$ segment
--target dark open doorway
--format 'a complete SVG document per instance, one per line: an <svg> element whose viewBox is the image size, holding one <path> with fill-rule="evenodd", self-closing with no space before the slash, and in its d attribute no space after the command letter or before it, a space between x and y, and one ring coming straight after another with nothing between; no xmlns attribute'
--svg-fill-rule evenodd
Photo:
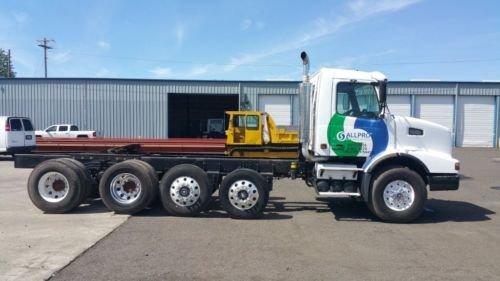
<svg viewBox="0 0 500 281"><path fill-rule="evenodd" d="M238 95L224 95L202 94L169 94L168 109L169 138L200 138L205 136L214 137L223 137L212 133L208 136L207 129L207 121L210 119L220 119L224 120L225 116L224 112L230 110L238 110L238 106L239 100Z"/></svg>

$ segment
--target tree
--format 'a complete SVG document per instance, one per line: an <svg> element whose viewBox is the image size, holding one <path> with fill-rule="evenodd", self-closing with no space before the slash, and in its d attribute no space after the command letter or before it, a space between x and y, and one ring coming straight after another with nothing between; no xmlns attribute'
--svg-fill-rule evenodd
<svg viewBox="0 0 500 281"><path fill-rule="evenodd" d="M0 77L8 77L12 78L15 77L16 73L13 71L13 67L11 59L6 51L2 49L0 49ZM8 75L9 69L9 63L10 65L10 75Z"/></svg>

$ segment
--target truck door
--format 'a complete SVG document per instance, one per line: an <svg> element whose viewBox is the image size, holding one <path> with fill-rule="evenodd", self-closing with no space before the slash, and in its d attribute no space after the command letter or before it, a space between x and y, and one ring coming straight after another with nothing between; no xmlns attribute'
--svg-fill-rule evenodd
<svg viewBox="0 0 500 281"><path fill-rule="evenodd" d="M62 137L67 138L65 137L70 137L69 130L69 126L65 125L62 125L58 127L57 137Z"/></svg>
<svg viewBox="0 0 500 281"><path fill-rule="evenodd" d="M55 125L53 126L51 126L44 131L47 133L49 137L57 137L57 126Z"/></svg>
<svg viewBox="0 0 500 281"><path fill-rule="evenodd" d="M246 132L245 125L245 116L243 115L234 115L233 118L233 143L237 144L244 143L245 141L245 136Z"/></svg>
<svg viewBox="0 0 500 281"><path fill-rule="evenodd" d="M380 109L375 86L369 83L351 82L339 82L336 86L336 96L334 114L329 122L327 138L331 148L336 156L359 157L369 157L377 154L385 150L388 144L388 130L384 119L380 118Z"/></svg>
<svg viewBox="0 0 500 281"><path fill-rule="evenodd" d="M7 147L23 147L24 145L24 133L22 124L21 119L17 118L9 118L10 130L11 131L7 133Z"/></svg>
<svg viewBox="0 0 500 281"><path fill-rule="evenodd" d="M31 146L35 146L36 141L34 129L32 122L31 123L30 119L24 118L23 117L22 122L24 130L24 146L30 147Z"/></svg>
<svg viewBox="0 0 500 281"><path fill-rule="evenodd" d="M244 139L245 144L252 145L261 145L262 143L262 128L260 124L260 116L258 115L247 115L245 118L245 141Z"/></svg>

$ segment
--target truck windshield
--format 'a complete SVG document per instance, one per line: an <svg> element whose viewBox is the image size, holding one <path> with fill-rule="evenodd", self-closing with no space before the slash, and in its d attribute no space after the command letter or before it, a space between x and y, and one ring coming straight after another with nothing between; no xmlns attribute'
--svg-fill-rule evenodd
<svg viewBox="0 0 500 281"><path fill-rule="evenodd" d="M375 86L367 83L345 82L339 82L337 86L336 113L347 116L366 118L377 118L379 115L380 109Z"/></svg>

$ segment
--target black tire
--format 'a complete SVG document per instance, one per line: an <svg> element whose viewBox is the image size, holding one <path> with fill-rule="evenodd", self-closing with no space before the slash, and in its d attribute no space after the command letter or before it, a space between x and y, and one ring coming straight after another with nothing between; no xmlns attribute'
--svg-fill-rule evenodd
<svg viewBox="0 0 500 281"><path fill-rule="evenodd" d="M223 178L219 191L219 196L222 207L232 218L245 219L251 219L259 217L262 213L266 206L269 198L269 190L268 185L263 176L251 169L237 169ZM239 209L230 202L231 195L232 191L231 188L237 181L248 181L254 184L259 195L254 206L245 210Z"/></svg>
<svg viewBox="0 0 500 281"><path fill-rule="evenodd" d="M154 185L147 169L144 165L142 165L135 160L126 160L112 166L105 171L99 183L99 192L102 200L106 207L116 213L133 214L143 210L147 205L153 193ZM114 178L118 175L124 173L131 174L137 178L141 185L141 190L134 201L129 203L124 203L114 199L111 193L110 186Z"/></svg>
<svg viewBox="0 0 500 281"><path fill-rule="evenodd" d="M200 168L196 166L188 164L181 164L172 168L165 173L160 183L160 190L161 200L164 207L170 214L184 216L193 216L204 210L211 200L212 189L210 187L207 174ZM171 195L179 197L180 191L178 186L185 187L190 190L186 197L185 201L181 200L174 201ZM194 183L189 181L188 178L194 179ZM192 184L193 190L189 189ZM187 185L183 186L185 180ZM173 189L175 184L175 189Z"/></svg>
<svg viewBox="0 0 500 281"><path fill-rule="evenodd" d="M152 186L153 184L152 192L148 201L147 207L148 206L150 206L154 204L155 200L159 199L158 198L159 188L159 181L158 176L154 168L148 163L144 161L136 159L134 159L130 161L134 161L143 166L146 168L148 173L151 180Z"/></svg>
<svg viewBox="0 0 500 281"><path fill-rule="evenodd" d="M47 213L64 213L73 209L79 205L82 196L83 188L83 183L77 169L72 165L64 161L59 161L55 159L45 161L36 166L29 176L28 183L28 193L31 200L37 208ZM38 185L41 177L50 172L56 172L62 174L66 179L68 183L68 190L64 199L58 202L49 202L42 197L38 189Z"/></svg>
<svg viewBox="0 0 500 281"><path fill-rule="evenodd" d="M385 170L377 174L372 182L370 201L368 201L368 208L379 218L387 222L404 223L412 221L419 217L422 213L424 209L424 205L427 198L427 192L426 185L421 176L416 172L406 167L394 167ZM413 203L406 210L393 210L384 202L384 190L388 184L397 180L405 181L410 184L413 189L414 195Z"/></svg>
<svg viewBox="0 0 500 281"><path fill-rule="evenodd" d="M54 160L56 161L64 163L65 163L69 166L73 167L74 170L79 174L81 181L81 189L80 204L84 203L89 196L90 196L92 189L92 180L90 175L86 169L83 163L71 158L60 158Z"/></svg>

